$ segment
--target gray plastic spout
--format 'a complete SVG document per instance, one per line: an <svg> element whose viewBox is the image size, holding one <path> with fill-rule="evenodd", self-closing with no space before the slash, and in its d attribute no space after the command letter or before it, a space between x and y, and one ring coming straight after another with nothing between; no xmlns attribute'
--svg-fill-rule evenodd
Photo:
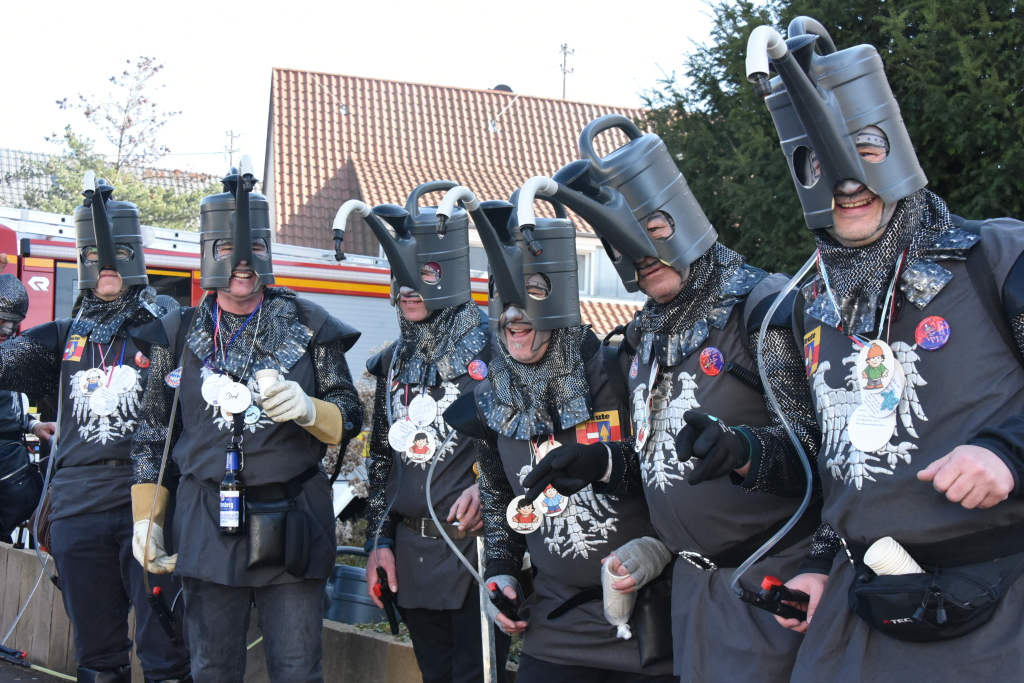
<svg viewBox="0 0 1024 683"><path fill-rule="evenodd" d="M85 181L86 189L82 194L91 199L91 209L98 256L98 264L100 268L108 265L116 269L116 255L113 242L113 230L106 209L106 202L114 190L104 179L100 179L97 186L95 175L92 171L87 171ZM90 179L92 186L92 193L88 195Z"/></svg>
<svg viewBox="0 0 1024 683"><path fill-rule="evenodd" d="M358 200L349 200L342 205L334 219L334 230L336 236L341 225L342 235L350 213L358 212L380 242L388 259L391 270L401 286L416 288L418 283L416 259L416 243L414 238L406 232L397 238L393 237L381 219L365 204Z"/></svg>
<svg viewBox="0 0 1024 683"><path fill-rule="evenodd" d="M759 95L766 96L771 93L768 84L768 58L770 58L786 89L798 118L819 160L823 180L833 187L841 180L850 179L860 180L863 174L855 148L849 142L849 133L825 103L823 97L835 98L831 92L819 91L776 30L767 26L759 26L752 32L748 42L747 65L748 79L754 84Z"/></svg>
<svg viewBox="0 0 1024 683"><path fill-rule="evenodd" d="M234 214L232 261L236 265L246 260L250 265L254 265L254 256L252 250L252 239L249 195L253 191L256 180L254 174L253 164L249 155L242 155L239 165L239 181L236 188L236 208Z"/></svg>
<svg viewBox="0 0 1024 683"><path fill-rule="evenodd" d="M505 225L497 226L493 225L473 192L464 186L458 186L447 192L437 210L439 226L451 216L456 202L462 202L465 209L471 216L487 255L495 285L504 304L514 303L522 307L526 302L526 292L522 276L523 270L523 252Z"/></svg>

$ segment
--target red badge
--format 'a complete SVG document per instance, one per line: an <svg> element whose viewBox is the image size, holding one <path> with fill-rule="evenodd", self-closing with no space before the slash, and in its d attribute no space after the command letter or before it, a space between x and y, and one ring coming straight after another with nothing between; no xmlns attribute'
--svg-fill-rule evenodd
<svg viewBox="0 0 1024 683"><path fill-rule="evenodd" d="M918 345L922 348L929 351L937 350L946 344L950 336L950 327L947 321L943 318L939 316L930 316L923 319L917 326L915 330L915 339Z"/></svg>
<svg viewBox="0 0 1024 683"><path fill-rule="evenodd" d="M720 350L714 347L708 347L701 352L700 357L700 365L703 372L710 376L716 376L720 374L724 366L724 358Z"/></svg>
<svg viewBox="0 0 1024 683"><path fill-rule="evenodd" d="M488 374L488 366L484 361L477 359L471 362L468 367L468 372L472 379L480 381L486 378Z"/></svg>
<svg viewBox="0 0 1024 683"><path fill-rule="evenodd" d="M150 367L150 360L140 351L135 354L135 364L140 368L144 369Z"/></svg>

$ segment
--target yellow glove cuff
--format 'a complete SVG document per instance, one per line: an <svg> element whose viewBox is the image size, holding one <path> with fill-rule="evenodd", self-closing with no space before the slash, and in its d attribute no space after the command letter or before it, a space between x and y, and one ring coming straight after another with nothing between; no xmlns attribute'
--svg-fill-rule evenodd
<svg viewBox="0 0 1024 683"><path fill-rule="evenodd" d="M329 444L340 444L343 434L343 416L340 409L335 404L311 397L315 410L315 418L312 423L303 427L322 442Z"/></svg>
<svg viewBox="0 0 1024 683"><path fill-rule="evenodd" d="M163 528L169 497L169 490L162 486L158 489L156 484L145 483L133 485L131 490L133 522L137 522L150 519L150 512L152 508L154 495L156 496L156 508L152 522Z"/></svg>

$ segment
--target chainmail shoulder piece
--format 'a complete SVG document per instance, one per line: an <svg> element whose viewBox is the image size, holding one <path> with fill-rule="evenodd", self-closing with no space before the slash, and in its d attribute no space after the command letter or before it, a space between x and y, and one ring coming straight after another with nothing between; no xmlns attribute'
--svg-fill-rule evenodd
<svg viewBox="0 0 1024 683"><path fill-rule="evenodd" d="M552 330L548 349L543 359L533 364L525 364L515 360L499 339L494 344L496 352L490 366L491 389L478 396L478 402L490 427L498 433L511 438L525 440L538 435L549 435L584 422L591 417L591 400L584 359L584 346L586 342L599 343L588 325Z"/></svg>
<svg viewBox="0 0 1024 683"><path fill-rule="evenodd" d="M88 336L90 341L107 345L125 325L129 327L138 327L160 317L166 312L163 307L157 304L155 291L151 287L144 285L133 285L113 301L105 301L95 296L92 290L88 290L82 299L81 314L71 327L70 334Z"/></svg>
<svg viewBox="0 0 1024 683"><path fill-rule="evenodd" d="M387 484L394 461L394 455L388 441L389 426L387 420L388 385L386 377L378 377L376 384L367 469L368 487L367 503L364 513L367 523L367 540L372 541L387 507L386 490ZM400 519L399 514L391 512L384 522L380 534L381 539L394 539L397 524Z"/></svg>
<svg viewBox="0 0 1024 683"><path fill-rule="evenodd" d="M945 202L931 191L922 189L899 201L885 233L879 240L865 247L843 247L822 230L816 231L821 266L825 268L832 297L828 296L823 278L820 273L803 289L807 302L806 313L830 326L843 329L847 334L865 334L876 330L878 315L900 254L907 250L900 276L899 288L905 298L919 309L924 309L954 276L935 261L947 259L963 260L980 237L954 226Z"/></svg>
<svg viewBox="0 0 1024 683"><path fill-rule="evenodd" d="M649 299L634 320L639 336L638 352L643 363L649 363L653 352L658 363L664 367L676 366L697 349L707 339L711 326L723 329L733 308L766 275L764 271L745 265L741 256L716 242L712 247L691 264L688 278L682 290L672 301L662 304Z"/></svg>
<svg viewBox="0 0 1024 683"><path fill-rule="evenodd" d="M807 380L804 360L791 329L771 326L766 331L763 354L767 378L786 419L799 440L809 460L813 478L813 494L820 495L821 486L817 466L817 453L822 437L815 413L809 384ZM765 401L770 424L764 427L745 427L758 441L762 449L753 485L743 487L748 491L793 498L803 497L806 487L806 477L801 460L780 419L766 397ZM747 343L755 363L754 372L758 372L757 359L757 346L759 330L755 330L748 336Z"/></svg>
<svg viewBox="0 0 1024 683"><path fill-rule="evenodd" d="M840 537L829 524L822 522L813 535L809 552L810 557L819 558L825 558L831 561L840 551L842 547L842 541Z"/></svg>
<svg viewBox="0 0 1024 683"><path fill-rule="evenodd" d="M394 352L396 378L402 383L423 386L437 386L443 381L451 381L467 372L468 365L487 344L487 317L475 302L471 301L440 310L426 320L419 323L408 321L398 309L398 317L401 333Z"/></svg>
<svg viewBox="0 0 1024 683"><path fill-rule="evenodd" d="M503 574L518 576L527 547L525 536L511 530L506 518L507 507L516 496L506 476L497 443L489 439L474 439L477 455L478 477L484 533L486 560L485 578Z"/></svg>
<svg viewBox="0 0 1024 683"><path fill-rule="evenodd" d="M214 336L215 322L213 314L214 296L207 296L196 311L197 321L187 341L188 346L200 359L207 360L217 371L248 380L260 369L274 369L284 374L304 355L314 333L299 320L295 292L282 287L273 287L265 289L265 297L260 310L234 341L225 359L223 353L214 354ZM237 315L221 311L221 338L218 349L222 349L249 316Z"/></svg>

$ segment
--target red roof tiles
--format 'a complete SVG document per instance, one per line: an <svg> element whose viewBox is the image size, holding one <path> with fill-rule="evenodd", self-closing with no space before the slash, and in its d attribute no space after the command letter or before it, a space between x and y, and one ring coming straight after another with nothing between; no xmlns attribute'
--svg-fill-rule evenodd
<svg viewBox="0 0 1024 683"><path fill-rule="evenodd" d="M634 313L642 307L643 302L631 303L615 303L603 301L580 299L582 321L586 324L591 324L595 333L601 338L619 325L627 325L633 318Z"/></svg>
<svg viewBox="0 0 1024 683"><path fill-rule="evenodd" d="M603 114L618 113L636 119L642 115L640 110L540 98L504 92L407 83L285 69L273 69L267 160L272 163L268 192L273 192L279 240L286 243L329 248L332 217L344 201L355 197L371 205L386 203L402 204L413 187L428 180L451 179L469 186L482 199L507 199L529 176L549 175L578 156L577 138L584 125ZM361 221L351 217L346 234L346 251L377 255L376 241ZM607 153L626 141L621 132L613 131L597 138L598 153ZM578 218L578 229L590 231Z"/></svg>

